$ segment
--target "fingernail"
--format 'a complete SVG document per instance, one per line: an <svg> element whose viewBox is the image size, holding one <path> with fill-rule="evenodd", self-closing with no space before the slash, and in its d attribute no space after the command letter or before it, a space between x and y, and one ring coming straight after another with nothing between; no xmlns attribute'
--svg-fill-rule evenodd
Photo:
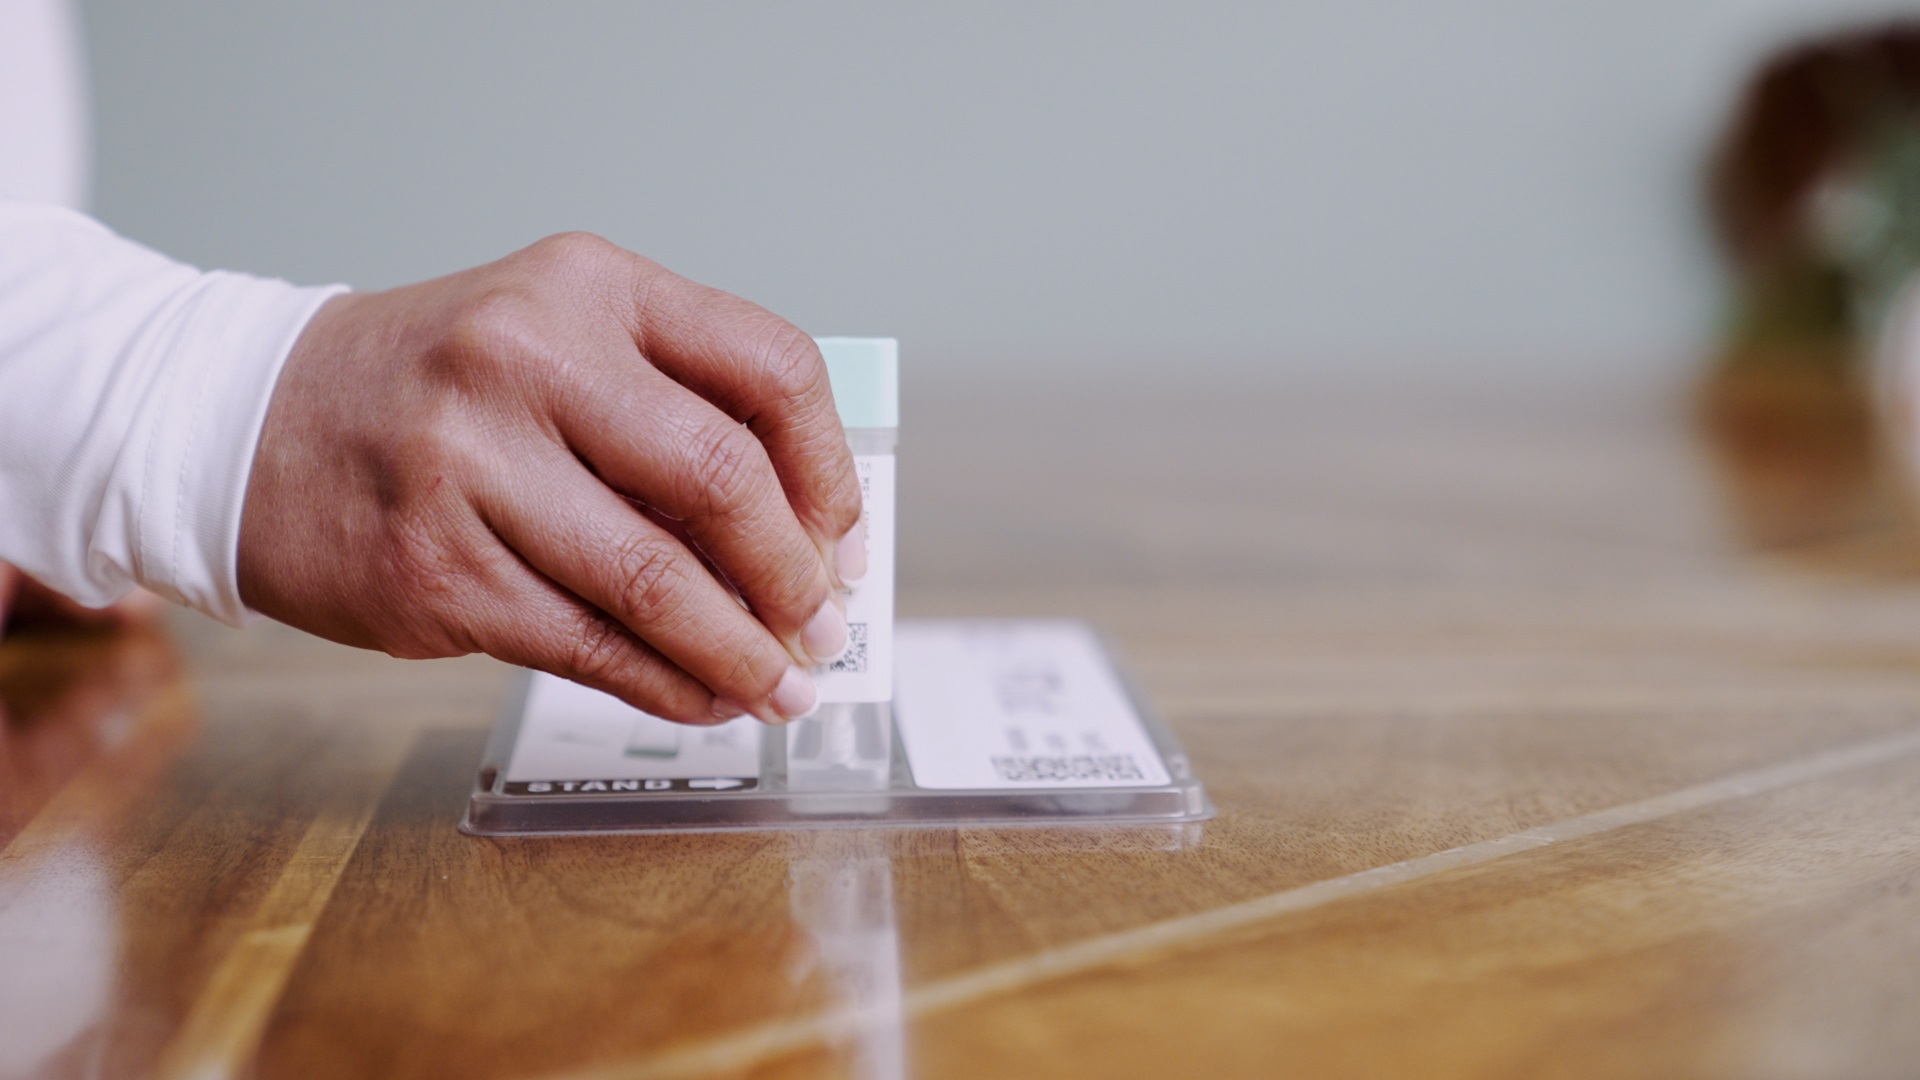
<svg viewBox="0 0 1920 1080"><path fill-rule="evenodd" d="M783 675L768 702L777 714L788 721L802 719L812 714L818 704L818 694L812 677L799 666L790 666Z"/></svg>
<svg viewBox="0 0 1920 1080"><path fill-rule="evenodd" d="M745 709L717 697L713 702L711 708L711 715L717 720L730 720L745 714Z"/></svg>
<svg viewBox="0 0 1920 1080"><path fill-rule="evenodd" d="M849 640L849 627L843 611L831 600L825 601L802 630L801 642L806 654L817 664L828 664L839 658L846 650Z"/></svg>
<svg viewBox="0 0 1920 1080"><path fill-rule="evenodd" d="M838 541L835 551L835 561L836 571L844 585L853 586L863 580L868 571L865 522L861 521Z"/></svg>

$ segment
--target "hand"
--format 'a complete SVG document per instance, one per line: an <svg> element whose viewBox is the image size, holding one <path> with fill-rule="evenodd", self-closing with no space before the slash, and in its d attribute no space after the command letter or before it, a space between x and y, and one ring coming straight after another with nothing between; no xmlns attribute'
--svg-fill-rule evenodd
<svg viewBox="0 0 1920 1080"><path fill-rule="evenodd" d="M865 570L858 483L819 353L809 336L757 306L686 280L595 237L564 234L472 271L388 292L342 295L324 305L294 346L271 402L244 505L239 556L240 595L252 609L325 637L410 658L482 653L577 680L667 719L706 724L746 712L775 723L810 713L817 695L807 668L838 656L848 638L839 590Z"/></svg>

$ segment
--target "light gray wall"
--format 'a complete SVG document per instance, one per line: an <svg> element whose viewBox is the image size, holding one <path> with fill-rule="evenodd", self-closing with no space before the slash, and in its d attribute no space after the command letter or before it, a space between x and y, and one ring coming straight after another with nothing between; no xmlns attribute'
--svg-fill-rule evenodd
<svg viewBox="0 0 1920 1080"><path fill-rule="evenodd" d="M1203 362L1390 371L1669 369L1710 335L1718 294L1694 199L1698 157L1741 72L1763 46L1846 13L1889 10L1846 0L1429 0L1425 2L840 4L502 0L84 0L97 90L99 214L125 232L194 262L373 288L489 259L557 229L592 229L693 276L754 298L817 332L897 333L921 363Z"/></svg>

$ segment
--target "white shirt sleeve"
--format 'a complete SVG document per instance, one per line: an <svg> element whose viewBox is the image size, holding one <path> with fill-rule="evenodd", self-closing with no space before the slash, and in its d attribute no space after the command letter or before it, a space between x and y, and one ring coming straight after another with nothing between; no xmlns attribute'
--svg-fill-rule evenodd
<svg viewBox="0 0 1920 1080"><path fill-rule="evenodd" d="M295 341L318 307L344 287L305 288L235 273L197 271L116 235L78 212L40 204L0 203L0 559L87 605L105 605L138 584L232 624L248 617L237 586L237 551L242 505L256 444L277 376Z"/></svg>

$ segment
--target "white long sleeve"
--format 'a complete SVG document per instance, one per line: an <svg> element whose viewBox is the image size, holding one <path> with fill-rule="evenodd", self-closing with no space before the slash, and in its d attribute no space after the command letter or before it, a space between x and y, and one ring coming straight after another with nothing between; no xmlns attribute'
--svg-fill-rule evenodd
<svg viewBox="0 0 1920 1080"><path fill-rule="evenodd" d="M78 212L41 204L0 203L0 559L87 605L107 604L137 584L233 624L247 616L237 587L237 549L243 500L256 444L275 382L294 341L318 307L343 287L306 288L234 273L197 271L116 235Z"/></svg>

